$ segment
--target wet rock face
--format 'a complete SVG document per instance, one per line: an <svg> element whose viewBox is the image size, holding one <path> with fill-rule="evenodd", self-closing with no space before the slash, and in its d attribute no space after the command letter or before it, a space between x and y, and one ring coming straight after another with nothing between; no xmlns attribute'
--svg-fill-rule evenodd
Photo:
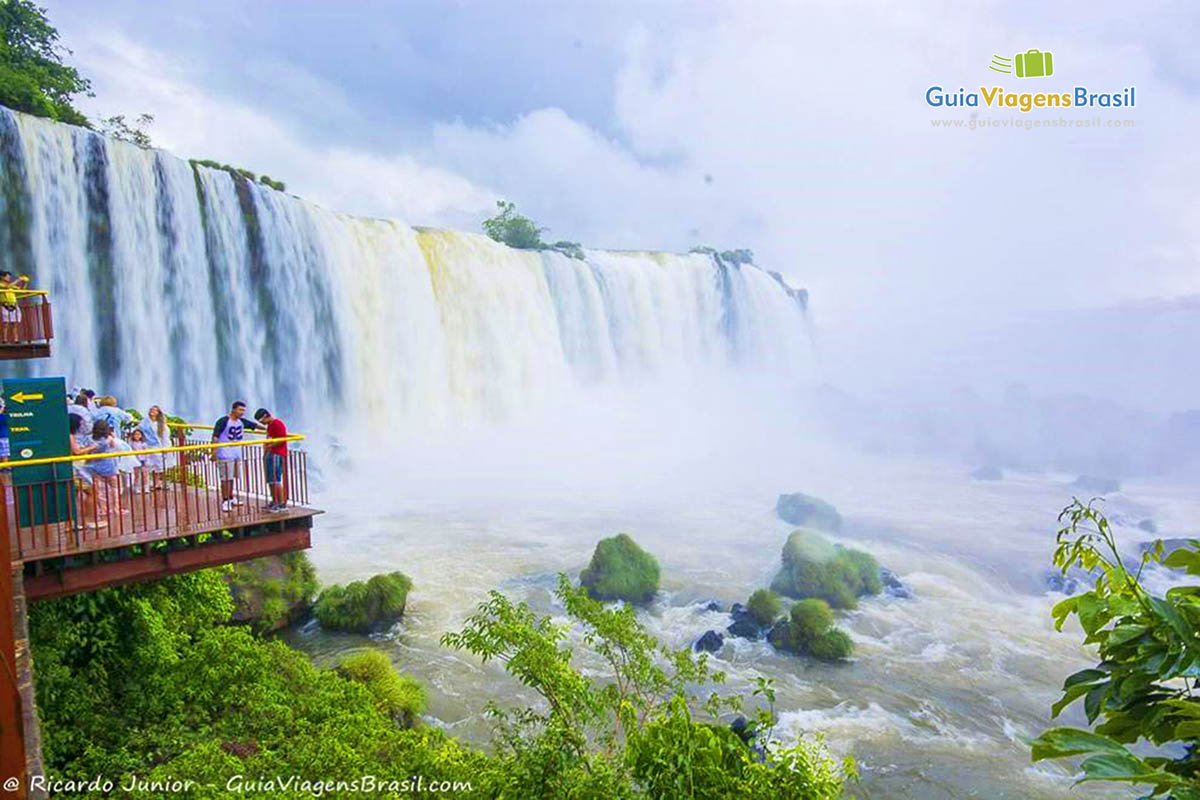
<svg viewBox="0 0 1200 800"><path fill-rule="evenodd" d="M713 630L708 630L694 643L694 649L699 652L704 652L713 653L717 652L723 647L724 641L723 635Z"/></svg>
<svg viewBox="0 0 1200 800"><path fill-rule="evenodd" d="M907 599L911 598L913 595L912 591L906 586L903 583L894 572L884 567L879 567L879 577L886 593L895 597Z"/></svg>
<svg viewBox="0 0 1200 800"><path fill-rule="evenodd" d="M762 638L764 631L746 607L739 603L734 603L730 610L732 624L726 628L728 634L732 636L754 640Z"/></svg>
<svg viewBox="0 0 1200 800"><path fill-rule="evenodd" d="M776 512L780 519L794 525L811 527L832 532L840 531L842 524L842 518L834 506L818 498L800 492L780 495L777 500Z"/></svg>

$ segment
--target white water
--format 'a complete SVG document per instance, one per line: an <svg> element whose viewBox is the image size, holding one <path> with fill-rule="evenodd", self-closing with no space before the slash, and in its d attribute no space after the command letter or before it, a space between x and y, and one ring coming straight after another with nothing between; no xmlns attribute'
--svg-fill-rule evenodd
<svg viewBox="0 0 1200 800"><path fill-rule="evenodd" d="M85 131L0 109L6 191L0 220L8 268L34 275L35 286L50 288L56 323L55 355L35 369L116 395L123 404L159 403L179 414L213 416L236 397L270 406L295 425L320 429L333 414L392 430L479 421L498 421L560 401L573 389L601 384L631 384L726 367L769 368L791 378L811 373L803 307L780 283L756 267L725 267L706 255L588 251L586 260L506 248L479 235L413 228L400 222L337 215L295 196Z"/></svg>

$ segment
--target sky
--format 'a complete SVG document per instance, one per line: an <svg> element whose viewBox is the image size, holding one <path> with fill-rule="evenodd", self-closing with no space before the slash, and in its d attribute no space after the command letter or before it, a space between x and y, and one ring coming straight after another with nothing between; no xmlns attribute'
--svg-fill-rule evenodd
<svg viewBox="0 0 1200 800"><path fill-rule="evenodd" d="M1200 150L1194 146L1200 123L1200 12L1193 3L835 2L531 2L479 0L475 2L159 2L44 0L74 63L92 80L95 96L79 103L90 116L154 114L154 143L183 156L215 158L287 181L288 189L336 211L473 230L503 197L550 229L548 237L619 249L751 248L760 264L809 289L820 347L831 382L876 391L926 380L933 392L953 365L954 380L1028 381L1056 390L1095 380L1121 400L1167 410L1200 407L1200 379L1179 336L1200 335ZM1010 109L936 109L925 103L930 86L972 91L997 84L1010 91L1114 91L1136 86L1135 108L1022 114ZM1031 49L1053 52L1055 76L1022 80L988 71L990 59ZM1122 128L1013 128L1014 121L1057 118L1133 121ZM933 120L968 118L1008 124L978 129L933 127ZM1163 308L1184 322L1159 331ZM1097 377L1092 357L1117 353ZM1059 345L1050 357L1041 345L1052 336Z"/></svg>

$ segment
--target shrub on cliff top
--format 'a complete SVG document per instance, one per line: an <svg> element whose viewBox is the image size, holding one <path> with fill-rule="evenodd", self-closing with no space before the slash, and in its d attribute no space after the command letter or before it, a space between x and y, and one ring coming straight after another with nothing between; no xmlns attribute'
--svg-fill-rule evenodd
<svg viewBox="0 0 1200 800"><path fill-rule="evenodd" d="M399 571L374 576L365 582L356 581L344 586L332 586L322 592L315 605L314 614L325 629L362 633L366 633L389 626L400 619L405 609L407 594L411 587L411 580Z"/></svg>
<svg viewBox="0 0 1200 800"><path fill-rule="evenodd" d="M547 229L539 227L530 219L516 212L514 203L499 199L496 203L499 213L483 221L483 227L486 234L492 239L518 249L544 249L546 245L541 238L541 233Z"/></svg>
<svg viewBox="0 0 1200 800"><path fill-rule="evenodd" d="M625 533L601 540L597 545L590 563L580 574L581 584L593 598L604 601L623 600L635 603L649 602L658 590L660 574L660 568L654 557L642 549Z"/></svg>

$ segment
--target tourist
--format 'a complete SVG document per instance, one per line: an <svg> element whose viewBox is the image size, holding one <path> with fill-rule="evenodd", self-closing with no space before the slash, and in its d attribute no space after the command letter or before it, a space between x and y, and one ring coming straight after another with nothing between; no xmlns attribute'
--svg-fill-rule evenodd
<svg viewBox="0 0 1200 800"><path fill-rule="evenodd" d="M14 275L9 271L0 271L0 332L3 344L14 344L20 342L19 324L21 320L21 311L18 305L18 291L24 289L30 281L29 275L14 279Z"/></svg>
<svg viewBox="0 0 1200 800"><path fill-rule="evenodd" d="M94 509L93 505L94 499L91 475L85 462L73 462L73 470L78 497L79 512L85 520L92 516ZM96 451L96 444L92 441L90 432L85 436L81 433L82 421L80 415L72 413L68 415L69 427L69 444L72 455L83 455Z"/></svg>
<svg viewBox="0 0 1200 800"><path fill-rule="evenodd" d="M242 501L234 495L234 489L238 471L243 458L242 446L237 445L217 448L215 458L219 467L221 506L222 511L231 511L235 505L242 505ZM228 415L222 417L214 423L212 443L229 444L242 442L245 428L256 430L260 427L254 421L243 419L247 405L241 400L234 402Z"/></svg>
<svg viewBox="0 0 1200 800"><path fill-rule="evenodd" d="M151 481L147 479L151 475L148 465L148 461L153 455L142 455L141 451L149 449L146 441L144 432L140 427L134 429L129 436L129 448L136 456L138 464L134 471L136 492L143 495L149 491L148 485Z"/></svg>
<svg viewBox="0 0 1200 800"><path fill-rule="evenodd" d="M106 421L111 433L116 436L122 436L126 428L133 423L132 416L126 411L118 406L116 398L112 396L103 396L99 402L99 406L93 413L93 422Z"/></svg>
<svg viewBox="0 0 1200 800"><path fill-rule="evenodd" d="M157 449L169 446L169 436L165 415L160 406L154 405L149 408L146 415L138 424L135 433L140 432L146 449ZM165 467L164 455L159 453L140 456L144 477L146 473L150 476L151 488L156 491L162 489Z"/></svg>
<svg viewBox="0 0 1200 800"><path fill-rule="evenodd" d="M270 511L277 513L285 510L287 501L286 486L284 478L287 456L287 441L267 444L264 459L264 467L267 483L270 489L272 503L266 508ZM259 424L264 425L267 439L280 439L288 437L286 424L280 419L271 415L267 409L259 408L254 415Z"/></svg>
<svg viewBox="0 0 1200 800"><path fill-rule="evenodd" d="M75 396L72 403L67 406L67 411L69 415L77 415L80 419L80 428L79 432L81 436L90 438L92 432L93 418L93 413L90 407L90 401L87 395L81 390Z"/></svg>
<svg viewBox="0 0 1200 800"><path fill-rule="evenodd" d="M95 516L98 521L89 522L88 526L94 528L106 528L111 519L121 514L120 495L118 476L118 459L114 458L91 459L87 463L92 480L95 508ZM95 445L94 453L99 454L120 452L117 439L106 420L98 420L94 423L92 438Z"/></svg>

